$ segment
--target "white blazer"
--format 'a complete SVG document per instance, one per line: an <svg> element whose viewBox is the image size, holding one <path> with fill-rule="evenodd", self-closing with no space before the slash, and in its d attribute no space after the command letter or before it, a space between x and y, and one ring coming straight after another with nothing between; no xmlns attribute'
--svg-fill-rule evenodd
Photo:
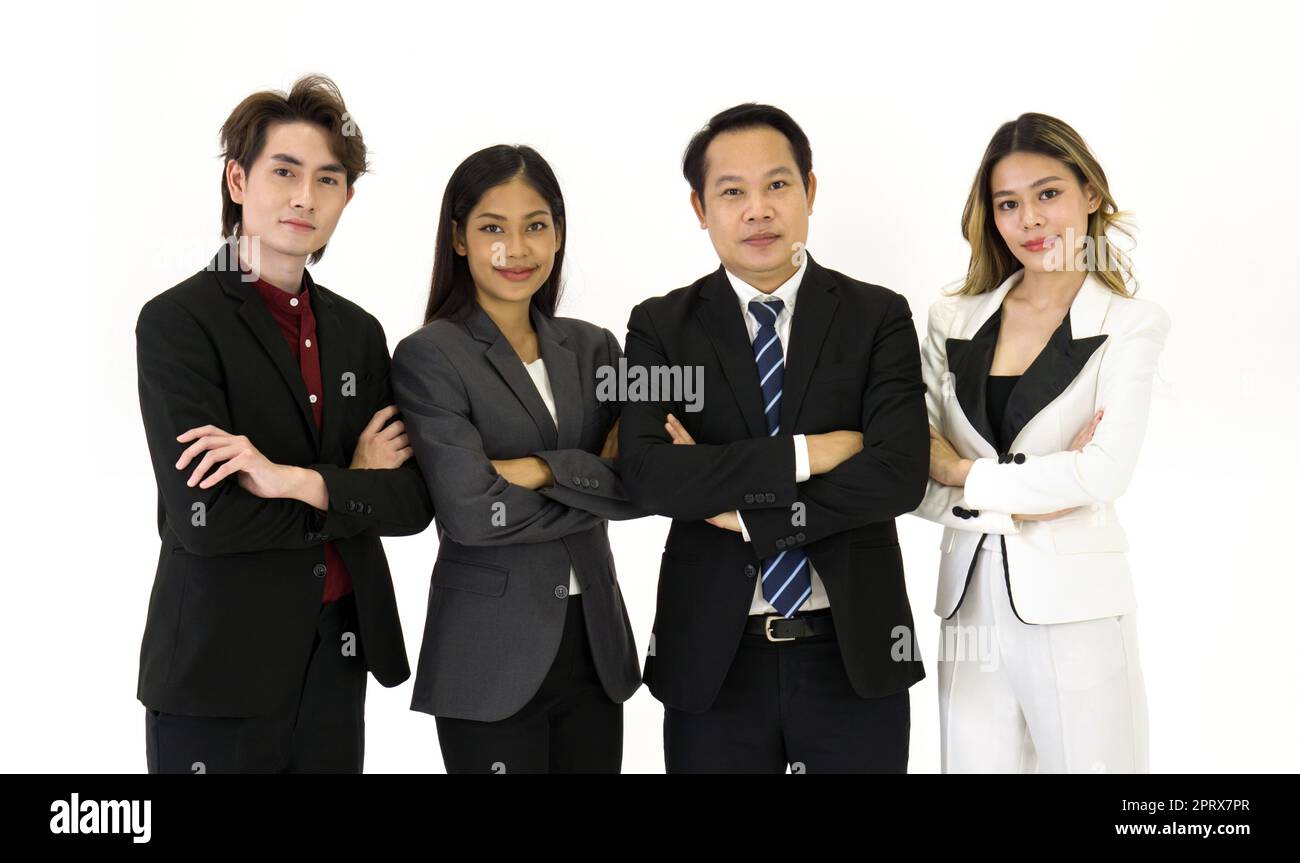
<svg viewBox="0 0 1300 863"><path fill-rule="evenodd" d="M1005 439L1012 441L1009 453L998 453L986 408L986 383L997 341L1003 298L1024 274L1021 269L993 291L976 296L947 296L930 307L927 336L922 349L928 418L962 457L975 460L964 488L946 487L930 479L924 501L913 514L945 525L935 612L947 619L961 606L982 543L997 543L1013 610L1025 623L1056 623L1131 613L1136 603L1126 557L1129 542L1112 505L1129 485L1147 425L1154 372L1170 326L1168 313L1150 301L1116 295L1090 272L1062 322L1011 392L1004 416ZM1083 452L1066 451L1072 440L1100 408L1106 412ZM1074 512L1045 521L1014 521L1010 515L1046 513L1077 506Z"/></svg>

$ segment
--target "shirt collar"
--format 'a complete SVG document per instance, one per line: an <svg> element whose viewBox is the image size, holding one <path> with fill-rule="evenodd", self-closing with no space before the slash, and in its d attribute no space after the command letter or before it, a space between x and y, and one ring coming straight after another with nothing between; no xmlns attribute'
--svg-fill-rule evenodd
<svg viewBox="0 0 1300 863"><path fill-rule="evenodd" d="M741 279L724 267L724 271L743 309L747 313L748 303L753 300L768 301L773 298L780 298L783 302L782 313L793 313L797 293L807 268L807 256L805 253L797 271L785 282L770 294L764 293Z"/></svg>
<svg viewBox="0 0 1300 863"><path fill-rule="evenodd" d="M304 270L304 279L297 294L291 295L259 277L254 281L254 286L266 302L275 308L288 313L297 315L310 308L310 293L305 287L306 283Z"/></svg>

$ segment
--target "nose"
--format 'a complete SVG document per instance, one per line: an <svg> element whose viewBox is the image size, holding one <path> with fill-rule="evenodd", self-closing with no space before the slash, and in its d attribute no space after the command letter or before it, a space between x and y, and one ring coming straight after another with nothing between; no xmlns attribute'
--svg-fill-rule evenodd
<svg viewBox="0 0 1300 863"><path fill-rule="evenodd" d="M309 177L304 177L297 189L293 199L292 206L297 210L306 212L306 214L310 214L314 212L315 201L314 197L315 193L315 188L314 181Z"/></svg>
<svg viewBox="0 0 1300 863"><path fill-rule="evenodd" d="M522 257L525 251L525 244L523 232L512 231L507 235L506 242L506 251L508 256L512 258L517 258Z"/></svg>
<svg viewBox="0 0 1300 863"><path fill-rule="evenodd" d="M1024 203L1021 208L1021 215L1022 225L1024 229L1029 230L1039 227L1043 224L1042 216L1037 210L1032 203Z"/></svg>
<svg viewBox="0 0 1300 863"><path fill-rule="evenodd" d="M774 209L770 201L763 192L750 196L745 209L744 216L746 222L771 221L774 217Z"/></svg>

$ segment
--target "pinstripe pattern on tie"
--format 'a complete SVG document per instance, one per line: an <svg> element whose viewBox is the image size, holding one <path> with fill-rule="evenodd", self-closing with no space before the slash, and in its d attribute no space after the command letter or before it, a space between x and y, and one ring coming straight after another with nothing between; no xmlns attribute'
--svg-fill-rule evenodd
<svg viewBox="0 0 1300 863"><path fill-rule="evenodd" d="M780 413L784 374L784 355L775 325L784 304L782 300L775 298L766 302L752 299L748 304L749 312L759 324L753 346L769 435L774 436L780 433ZM811 594L811 576L807 557L803 549L791 548L765 559L761 563L763 597L784 617L790 618Z"/></svg>

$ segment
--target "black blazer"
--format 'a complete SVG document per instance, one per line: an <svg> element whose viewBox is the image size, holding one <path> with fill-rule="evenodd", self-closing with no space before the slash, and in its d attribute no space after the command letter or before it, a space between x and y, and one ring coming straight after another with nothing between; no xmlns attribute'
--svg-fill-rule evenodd
<svg viewBox="0 0 1300 863"><path fill-rule="evenodd" d="M381 536L417 534L432 521L432 504L414 458L395 470L347 470L361 430L380 407L393 403L386 338L378 322L357 305L305 278L317 324L324 399L321 430L316 429L301 373L274 320L252 283L241 280L233 247L227 245L206 268L144 304L136 328L140 404L158 492L158 524L161 546L142 644L137 696L147 707L181 714L239 716L265 715L295 706L312 646L324 586L325 540L334 540L352 578L359 618L358 653L381 685L396 686L411 675ZM241 489L233 475L207 490L185 484L197 461L178 471L174 465L185 448L175 437L187 429L211 423L233 434L245 434L270 461L313 468L322 474L329 492L329 510L323 518L310 504L288 499L261 499Z"/></svg>
<svg viewBox="0 0 1300 863"><path fill-rule="evenodd" d="M626 352L628 366L703 366L703 409L691 414L679 403L643 401L624 404L617 467L634 502L673 519L661 563L656 619L643 679L665 705L695 713L710 708L737 651L753 595L760 561L787 548L805 547L827 590L843 662L856 693L867 698L902 691L925 676L916 646L894 518L915 509L924 496L928 476L929 442L918 341L907 302L901 295L821 267L810 256L798 295L786 360L780 436L768 437L752 346L740 306L723 267L689 286L639 304L630 315ZM861 428L865 449L829 472L796 485L793 435ZM740 510L752 541L747 545L739 533L712 526L702 519L730 510ZM694 446L673 445L662 424L670 409L697 442ZM895 661L890 649L904 643L897 628L904 626L908 661ZM802 504L805 521L796 525L794 503Z"/></svg>

